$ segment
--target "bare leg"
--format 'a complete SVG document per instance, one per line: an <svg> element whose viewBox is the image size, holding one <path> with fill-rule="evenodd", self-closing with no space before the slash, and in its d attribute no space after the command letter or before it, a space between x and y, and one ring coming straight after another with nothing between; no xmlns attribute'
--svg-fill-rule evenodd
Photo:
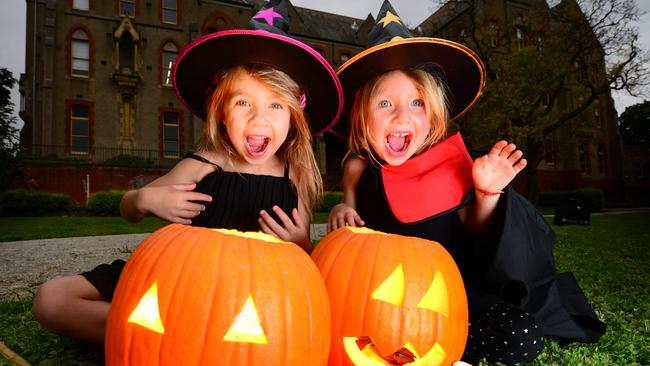
<svg viewBox="0 0 650 366"><path fill-rule="evenodd" d="M97 289L82 276L74 275L49 280L39 287L35 296L32 310L37 320L45 327L53 332L86 341L97 343L103 343L106 320L110 304L100 294Z"/></svg>

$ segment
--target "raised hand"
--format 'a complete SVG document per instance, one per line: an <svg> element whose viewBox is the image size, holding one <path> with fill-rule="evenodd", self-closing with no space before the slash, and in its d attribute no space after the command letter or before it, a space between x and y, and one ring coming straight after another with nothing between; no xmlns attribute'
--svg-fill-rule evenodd
<svg viewBox="0 0 650 366"><path fill-rule="evenodd" d="M358 214L355 209L344 203L341 203L334 206L330 212L328 219L327 228L327 232L333 231L341 227L348 226L364 226L365 223Z"/></svg>
<svg viewBox="0 0 650 366"><path fill-rule="evenodd" d="M472 170L472 174L475 187L478 192L482 192L489 195L491 193L496 194L502 191L527 164L527 160L522 158L523 154L522 150L517 150L515 145L506 141L502 140L497 142L487 154L475 160Z"/></svg>
<svg viewBox="0 0 650 366"><path fill-rule="evenodd" d="M161 218L170 222L185 224L191 224L191 219L196 216L205 209L205 205L192 201L205 202L211 202L213 198L209 195L191 191L195 188L196 184L193 183L189 184L180 184L157 186L146 186L140 189L138 201L142 212L149 212Z"/></svg>

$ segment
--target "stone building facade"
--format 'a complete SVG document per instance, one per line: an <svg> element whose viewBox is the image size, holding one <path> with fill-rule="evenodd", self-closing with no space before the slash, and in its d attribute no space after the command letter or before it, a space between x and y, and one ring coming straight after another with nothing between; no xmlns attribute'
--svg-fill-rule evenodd
<svg viewBox="0 0 650 366"><path fill-rule="evenodd" d="M188 44L203 35L220 30L243 28L264 1L250 0L27 0L26 72L20 78L21 100L20 115L25 124L21 134L21 143L26 153L35 159L26 161L29 175L37 177L42 189L72 194L76 201L82 201L77 188L66 190L65 182L49 189L47 179L63 164L73 164L91 179L101 170L95 166L117 165L125 160L134 159L147 166L160 168L145 179L132 172L110 173L124 178L117 182L102 178L96 178L91 191L113 188L125 189L151 179L175 164L185 151L191 151L200 134L203 122L184 109L171 87L170 71L176 55ZM601 186L606 189L623 174L620 168L620 138L616 129L616 115L610 95L600 100L591 118L597 118L601 126L588 129L571 141L557 141L555 146L570 149L569 153L554 152L538 169L547 173L539 177L542 190L565 190L583 186ZM374 23L373 16L360 19L295 7L287 0L292 35L315 48L336 68L352 56L365 48L369 31ZM345 142L330 134L315 138L314 147L327 190L340 187L341 170L340 162L345 152ZM448 14L444 7L414 29L414 33L426 36L445 36L453 40L462 27L462 14ZM492 16L505 24L511 24L514 10L531 1L498 0ZM607 171L601 170L603 159Z"/></svg>

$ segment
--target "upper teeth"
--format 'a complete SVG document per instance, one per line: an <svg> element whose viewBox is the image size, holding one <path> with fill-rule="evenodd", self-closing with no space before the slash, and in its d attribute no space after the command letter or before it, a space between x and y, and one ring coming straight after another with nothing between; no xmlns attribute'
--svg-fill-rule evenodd
<svg viewBox="0 0 650 366"><path fill-rule="evenodd" d="M390 133L391 136L405 137L409 135L409 133L407 132L398 132L400 133L393 132L395 133Z"/></svg>

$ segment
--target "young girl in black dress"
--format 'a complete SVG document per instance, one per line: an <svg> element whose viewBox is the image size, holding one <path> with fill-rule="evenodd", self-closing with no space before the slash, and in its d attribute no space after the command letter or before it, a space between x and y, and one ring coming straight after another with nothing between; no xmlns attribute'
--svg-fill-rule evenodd
<svg viewBox="0 0 650 366"><path fill-rule="evenodd" d="M506 141L498 141L486 155L472 161L459 133L449 134L448 123L469 109L481 95L485 82L485 70L477 56L465 46L446 40L431 38L412 38L389 3L385 0L369 39L372 47L354 56L338 69L338 73L344 90L349 124L341 123L333 129L342 135L349 135L349 150L344 162L343 202L332 209L327 223L330 231L343 226L366 226L373 229L396 234L421 237L439 242L452 254L462 273L468 297L470 326L464 359L473 362L483 358L508 364L531 361L541 352L546 335L575 340L594 341L604 333L604 325L598 321L573 278L568 274L556 274L552 254L554 234L533 206L509 187L509 183L527 165L522 152Z"/></svg>
<svg viewBox="0 0 650 366"><path fill-rule="evenodd" d="M147 214L153 214L168 221L199 226L264 232L299 245L308 253L312 247L309 232L311 213L322 187L321 177L311 148L311 132L323 132L336 122L342 110L342 94L336 74L326 61L312 48L283 34L279 27L287 27L286 4L272 0L250 22L256 30L232 30L207 35L189 45L177 58L173 83L179 99L196 115L206 120L197 153L188 155L166 174L141 188L127 192L121 202L122 215L130 221L138 221ZM88 272L50 280L40 287L34 300L33 310L36 317L43 325L55 332L84 340L99 342L103 340L105 323L114 290L125 261L119 260L109 264L103 264Z"/></svg>

